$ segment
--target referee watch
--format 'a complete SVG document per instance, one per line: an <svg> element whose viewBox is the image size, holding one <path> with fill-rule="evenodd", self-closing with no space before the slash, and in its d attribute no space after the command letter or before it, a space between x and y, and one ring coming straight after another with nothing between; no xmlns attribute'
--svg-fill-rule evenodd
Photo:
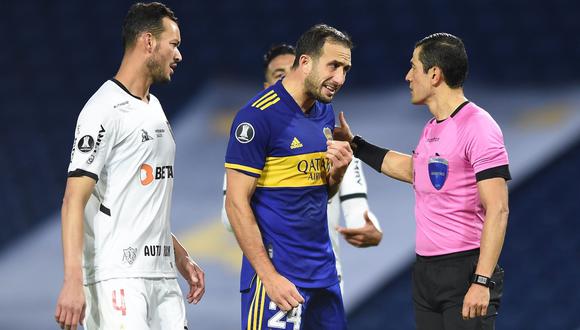
<svg viewBox="0 0 580 330"><path fill-rule="evenodd" d="M473 274L473 276L471 282L472 283L478 284L489 288L492 289L494 288L496 283L495 282L491 280L491 278L481 275L477 274Z"/></svg>

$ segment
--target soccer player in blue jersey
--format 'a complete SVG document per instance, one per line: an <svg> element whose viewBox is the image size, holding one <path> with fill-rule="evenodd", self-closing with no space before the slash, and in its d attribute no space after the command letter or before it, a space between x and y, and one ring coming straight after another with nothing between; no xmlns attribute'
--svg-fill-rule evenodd
<svg viewBox="0 0 580 330"><path fill-rule="evenodd" d="M379 245L383 235L378 220L371 211L367 199L367 184L360 160L353 158L342 180L339 191L328 201L327 214L330 238L336 260L336 265L341 287L344 291L344 280L340 255L340 234L349 243L357 247L367 247ZM280 44L271 47L264 56L264 89L268 88L284 77L291 71L295 58L295 47L285 44ZM227 230L233 232L225 208L225 197L227 189L225 173L223 188L224 195L221 213L221 220ZM341 216L344 220L345 227L340 227Z"/></svg>
<svg viewBox="0 0 580 330"><path fill-rule="evenodd" d="M226 210L236 237L244 254L241 273L240 289L242 294L242 329L346 329L346 321L335 263L328 232L326 209L328 198L335 193L352 158L352 151L347 143L331 140L334 123L334 114L330 102L341 87L351 66L351 40L347 35L330 26L320 24L311 28L299 38L296 49L296 57L292 69L285 78L261 92L239 111L233 122L225 160L227 179Z"/></svg>

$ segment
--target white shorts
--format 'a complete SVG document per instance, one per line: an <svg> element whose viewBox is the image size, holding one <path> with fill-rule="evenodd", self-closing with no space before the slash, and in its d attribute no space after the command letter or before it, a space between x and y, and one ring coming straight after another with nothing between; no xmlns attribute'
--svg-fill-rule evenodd
<svg viewBox="0 0 580 330"><path fill-rule="evenodd" d="M182 330L187 329L187 323L185 315L185 307L182 294L176 279L156 278L121 278L107 280L85 286L84 289L87 303L84 322L84 328L88 330L98 329L141 330L153 329L168 330Z"/></svg>

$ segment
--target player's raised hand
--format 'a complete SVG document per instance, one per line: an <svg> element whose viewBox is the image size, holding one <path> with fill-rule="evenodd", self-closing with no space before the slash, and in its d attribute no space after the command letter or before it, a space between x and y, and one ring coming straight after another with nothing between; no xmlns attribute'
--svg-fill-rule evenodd
<svg viewBox="0 0 580 330"><path fill-rule="evenodd" d="M77 329L78 324L82 324L85 314L85 296L82 281L67 281L65 280L58 299L55 314L55 319L61 329Z"/></svg>
<svg viewBox="0 0 580 330"><path fill-rule="evenodd" d="M360 247L360 248L373 246L377 246L382 239L383 233L376 228L370 217L368 209L364 214L365 223L362 227L358 228L347 228L338 226L336 230L343 235L344 239L350 244L356 247Z"/></svg>
<svg viewBox="0 0 580 330"><path fill-rule="evenodd" d="M341 111L339 114L339 118L340 126L335 127L333 134L334 139L337 140L351 142L354 137L354 135L351 130L347 122L345 117L344 112Z"/></svg>
<svg viewBox="0 0 580 330"><path fill-rule="evenodd" d="M192 303L196 304L200 301L203 296L205 292L205 276L204 272L199 265L192 260L188 255L187 257L182 257L177 263L177 267L180 273L187 282L190 288L188 293L186 297L188 303Z"/></svg>
<svg viewBox="0 0 580 330"><path fill-rule="evenodd" d="M304 298L300 294L294 284L284 277L278 274L273 274L270 278L262 280L268 296L277 306L281 311L287 312L298 306L300 304L304 303Z"/></svg>

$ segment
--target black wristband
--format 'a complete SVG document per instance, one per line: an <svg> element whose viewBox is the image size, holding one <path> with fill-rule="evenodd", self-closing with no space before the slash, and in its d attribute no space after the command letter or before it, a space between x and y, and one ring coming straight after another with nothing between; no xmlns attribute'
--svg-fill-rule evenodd
<svg viewBox="0 0 580 330"><path fill-rule="evenodd" d="M357 135L352 140L351 144L354 144L353 148L354 150L354 156L364 162L375 170L380 173L383 161L385 156L389 151L389 149L385 149L374 145L366 141L361 137Z"/></svg>
<svg viewBox="0 0 580 330"><path fill-rule="evenodd" d="M481 275L477 274L474 274L472 278L471 283L478 284L489 288L492 289L495 287L495 282L491 280L491 278Z"/></svg>

